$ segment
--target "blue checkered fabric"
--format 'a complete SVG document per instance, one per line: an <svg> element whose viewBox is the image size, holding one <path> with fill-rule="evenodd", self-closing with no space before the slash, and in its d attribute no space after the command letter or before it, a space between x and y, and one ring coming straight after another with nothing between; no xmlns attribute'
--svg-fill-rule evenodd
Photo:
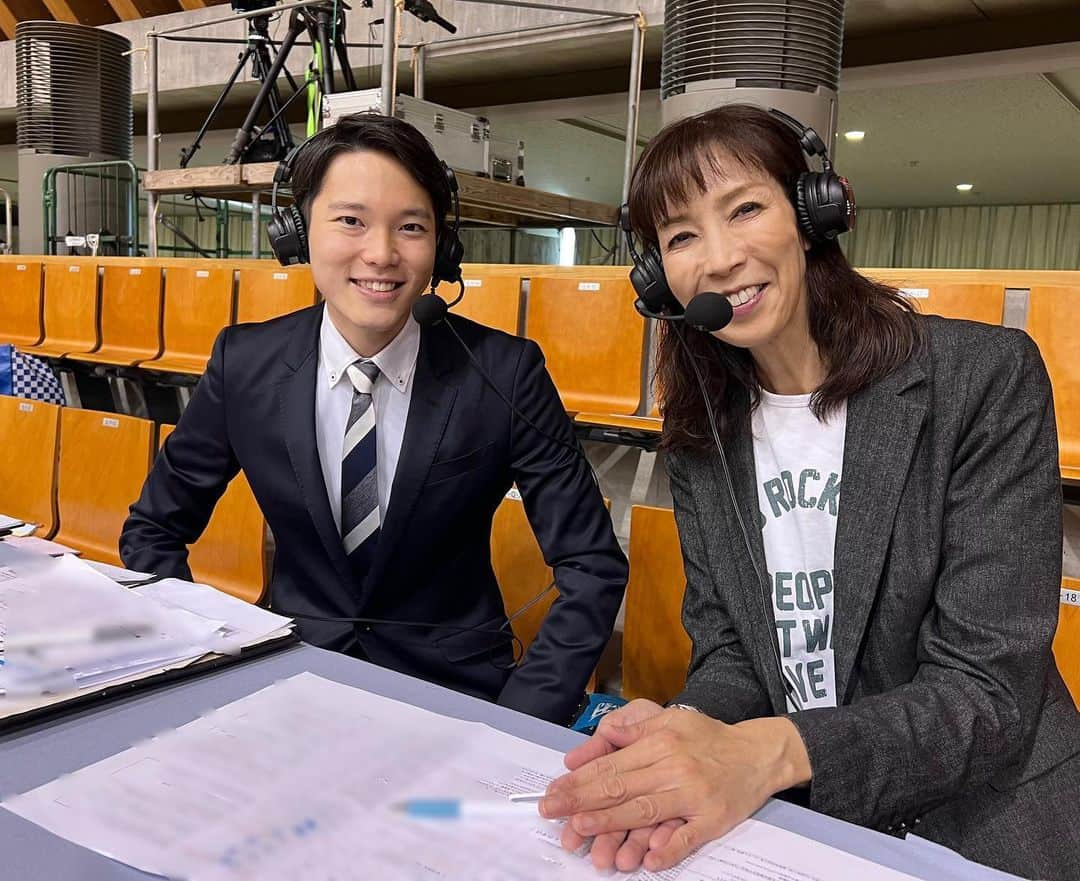
<svg viewBox="0 0 1080 881"><path fill-rule="evenodd" d="M46 361L19 351L12 345L0 345L0 361L7 370L0 369L0 393L62 405L66 405L65 395L60 381Z"/></svg>

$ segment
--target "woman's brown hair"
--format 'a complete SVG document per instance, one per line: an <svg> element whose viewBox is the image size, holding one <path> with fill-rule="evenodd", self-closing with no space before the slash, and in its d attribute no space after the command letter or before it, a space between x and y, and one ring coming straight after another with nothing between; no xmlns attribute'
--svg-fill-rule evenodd
<svg viewBox="0 0 1080 881"><path fill-rule="evenodd" d="M674 123L659 133L644 150L632 177L628 200L631 226L648 245L658 247L656 230L673 209L689 201L695 190L705 194L715 174L723 174L723 161L735 161L747 169L768 174L793 196L799 175L809 168L795 132L777 118L757 107L732 103ZM919 329L912 306L897 290L869 279L854 271L836 241L814 242L805 256L810 333L827 368L827 377L811 398L811 408L819 419L911 357L919 342ZM697 363L717 412L721 438L730 437L758 401L760 386L749 351L725 343L712 336L663 321L659 327L656 375L657 392L664 418L663 446L667 448L711 448L712 438L691 358ZM677 334L684 333L685 347L680 344Z"/></svg>

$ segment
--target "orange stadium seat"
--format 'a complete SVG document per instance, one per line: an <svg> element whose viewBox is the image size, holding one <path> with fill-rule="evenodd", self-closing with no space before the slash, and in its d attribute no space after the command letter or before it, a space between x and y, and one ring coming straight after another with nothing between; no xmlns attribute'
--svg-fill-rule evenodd
<svg viewBox="0 0 1080 881"><path fill-rule="evenodd" d="M241 266L239 273L236 323L260 322L313 305L316 301L316 291L309 267L287 268L274 264L266 266Z"/></svg>
<svg viewBox="0 0 1080 881"><path fill-rule="evenodd" d="M633 506L631 514L630 545L630 579L627 588L622 657L622 694L628 699L644 697L664 704L679 693L685 683L691 652L691 642L682 624L682 606L685 589L684 565L673 510L644 506Z"/></svg>
<svg viewBox="0 0 1080 881"><path fill-rule="evenodd" d="M507 613L513 615L554 581L553 570L548 567L528 521L523 503L513 490L499 506L494 517L491 540L492 563ZM554 588L511 623L512 629L526 651L535 639L550 608L558 595L558 590Z"/></svg>
<svg viewBox="0 0 1080 881"><path fill-rule="evenodd" d="M477 267L465 267L463 277L465 288L463 300L452 308L453 314L461 315L479 323L514 335L518 334L521 297L521 276L502 273L494 274ZM450 303L459 293L458 286L443 282L436 292Z"/></svg>
<svg viewBox="0 0 1080 881"><path fill-rule="evenodd" d="M1080 707L1080 605L1063 602L1060 606L1059 622L1053 645L1053 650L1058 668L1078 707ZM1076 595L1076 602L1080 602L1080 579L1072 578L1063 578L1062 589Z"/></svg>
<svg viewBox="0 0 1080 881"><path fill-rule="evenodd" d="M252 603L258 602L264 592L266 581L266 551L264 519L244 473L240 472L231 482L218 502L203 534L189 549L189 563L194 579ZM162 424L159 433L159 446L163 447L174 426Z"/></svg>
<svg viewBox="0 0 1080 881"><path fill-rule="evenodd" d="M49 538L55 531L57 523L55 485L61 406L6 396L0 396L0 448L8 452L0 458L0 513L40 525L36 535Z"/></svg>
<svg viewBox="0 0 1080 881"><path fill-rule="evenodd" d="M1003 284L957 283L930 283L923 285L917 283L901 287L921 312L949 318L957 318L998 325L1002 323L1004 312L1005 288Z"/></svg>
<svg viewBox="0 0 1080 881"><path fill-rule="evenodd" d="M548 368L568 412L628 416L637 412L641 398L642 363L644 339L644 321L633 308L634 295L629 281L624 278L541 276L531 278L526 320L526 334L540 345L546 357Z"/></svg>
<svg viewBox="0 0 1080 881"><path fill-rule="evenodd" d="M1080 312L1080 286L1033 286L1030 291L1027 325L1028 332L1038 345L1052 382L1057 424L1062 478L1080 481L1080 360L1077 356L1080 351L1080 323L1076 320Z"/></svg>
<svg viewBox="0 0 1080 881"><path fill-rule="evenodd" d="M44 270L44 340L37 345L25 347L24 351L37 356L58 358L74 353L86 353L96 350L99 344L98 326L99 292L97 264L93 261L74 258L69 261L46 263Z"/></svg>
<svg viewBox="0 0 1080 881"><path fill-rule="evenodd" d="M54 540L82 552L89 558L115 565L121 565L118 549L119 536L130 506L138 497L150 466L154 425L150 421L122 415L63 407L60 420L60 449L57 488L57 503L60 526Z"/></svg>
<svg viewBox="0 0 1080 881"><path fill-rule="evenodd" d="M223 328L231 323L234 303L233 283L234 271L230 265L201 261L190 266L171 266L166 267L163 315L163 354L159 357L142 362L140 366L157 371L199 375L204 371L216 337Z"/></svg>
<svg viewBox="0 0 1080 881"><path fill-rule="evenodd" d="M0 264L0 290L3 294L0 298L0 344L9 343L19 347L36 346L43 338L43 320L42 265L40 261L5 261Z"/></svg>
<svg viewBox="0 0 1080 881"><path fill-rule="evenodd" d="M158 357L162 348L162 273L158 266L128 266L112 264L103 268L101 303L101 345L96 352L72 356L76 360L126 366Z"/></svg>

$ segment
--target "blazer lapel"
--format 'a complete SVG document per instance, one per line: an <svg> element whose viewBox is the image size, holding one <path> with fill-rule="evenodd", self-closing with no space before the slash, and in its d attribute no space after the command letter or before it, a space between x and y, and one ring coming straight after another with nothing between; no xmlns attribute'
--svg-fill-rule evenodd
<svg viewBox="0 0 1080 881"><path fill-rule="evenodd" d="M753 651L757 667L765 682L775 713L786 713L786 698L777 663L778 651L772 651L777 642L776 629L761 530L751 430L748 421L745 429L735 432L724 445L734 490L753 555L753 563L747 556L741 529L731 509L730 500L725 498L721 503L728 520L728 529L735 555L743 562L737 569L741 590L739 595L742 606L743 620L750 622L755 637L747 648ZM715 480L726 496L726 482L719 458L714 458Z"/></svg>
<svg viewBox="0 0 1080 881"><path fill-rule="evenodd" d="M837 525L834 561L835 576L833 646L838 704L845 704L851 676L880 581L899 501L906 482L917 441L926 413L929 395L922 367L913 359L904 366L848 400L841 496Z"/></svg>
<svg viewBox="0 0 1080 881"><path fill-rule="evenodd" d="M329 558L346 585L352 580L341 537L333 519L319 457L315 431L315 402L318 355L318 339L323 307L315 307L311 310L312 322L307 332L295 334L291 339L284 358L288 373L277 387L281 430L301 495Z"/></svg>
<svg viewBox="0 0 1080 881"><path fill-rule="evenodd" d="M385 520L382 524L373 562L361 589L361 607L382 579L397 544L404 533L446 429L456 396L456 389L444 383L443 376L454 363L445 350L446 334L437 328L422 328L419 352L404 435Z"/></svg>

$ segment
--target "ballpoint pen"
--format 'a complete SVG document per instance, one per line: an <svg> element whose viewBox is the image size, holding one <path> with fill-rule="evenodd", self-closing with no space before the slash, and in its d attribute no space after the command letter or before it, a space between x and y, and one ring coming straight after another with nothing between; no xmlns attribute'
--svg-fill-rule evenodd
<svg viewBox="0 0 1080 881"><path fill-rule="evenodd" d="M490 816L514 816L527 817L535 815L524 808L534 805L545 796L544 792L512 794L505 799L475 800L450 798L440 799L411 799L392 805L395 810L410 817L421 819L453 819Z"/></svg>

